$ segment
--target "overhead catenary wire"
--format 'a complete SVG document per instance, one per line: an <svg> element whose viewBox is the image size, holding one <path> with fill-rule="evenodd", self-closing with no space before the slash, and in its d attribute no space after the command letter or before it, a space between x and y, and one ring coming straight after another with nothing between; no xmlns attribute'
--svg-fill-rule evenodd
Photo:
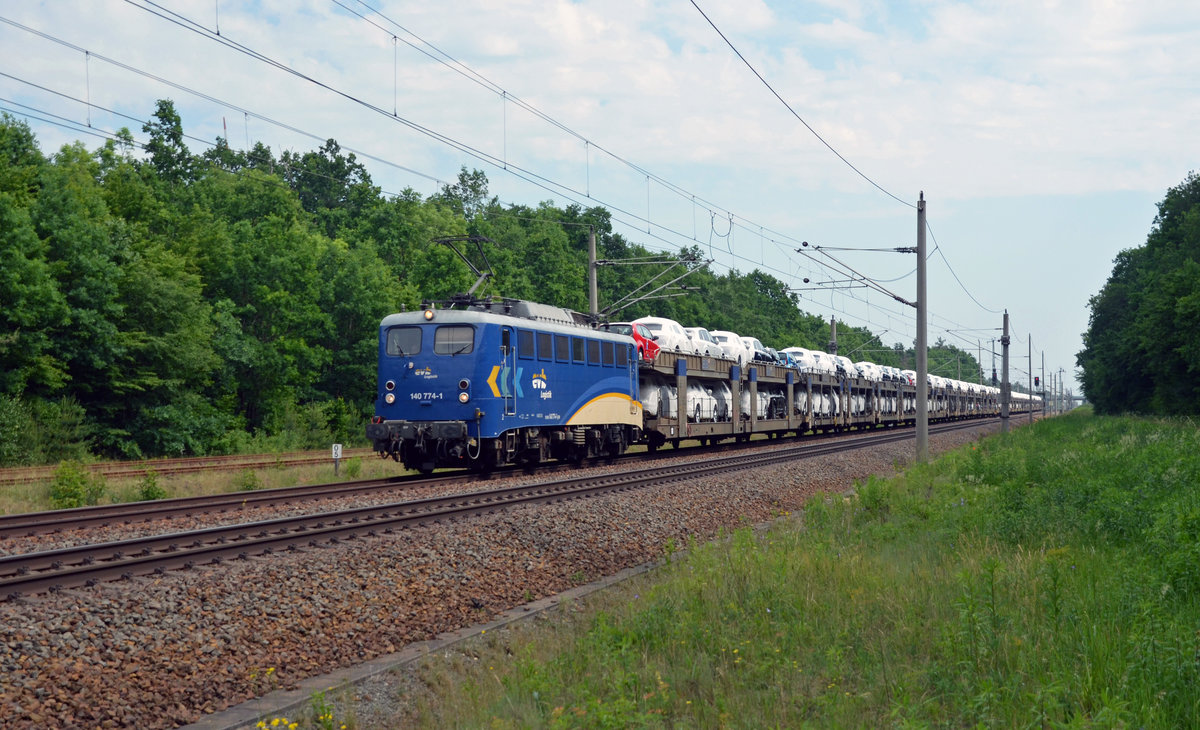
<svg viewBox="0 0 1200 730"><path fill-rule="evenodd" d="M446 65L483 84L494 92L501 93L506 100L510 98L541 118L554 125L564 131L588 142L589 146L593 143L568 127L560 123L531 106L526 104L514 95L512 95L497 84L491 82L481 75L471 70L463 64L421 38L422 43L434 49L441 56L450 61ZM262 54L239 43L230 42L225 38L218 38L217 40L253 57L268 63L287 72L309 81L329 90L339 94L348 99L374 109L372 105L355 97L294 70L269 58ZM180 15L164 9L151 0L141 0L147 5L158 9L174 17L169 17L130 0L125 1L130 4L164 18L195 32L207 35L212 35L203 26ZM493 165L497 165L506 171L511 167L506 159L497 160L493 157L471 147L462 147L455 141L437 134L437 138L473 155ZM634 164L615 155L604 148L596 145L601 150L618 160L645 175L648 186L651 178L671 189L675 190L681 194L687 194L686 192L658 176L653 174ZM535 174L521 168L517 168L524 174L518 175L526 180L530 179L525 174L531 174L539 180L553 187L545 188L554 192L553 188L557 188L559 193L564 195L566 191L577 194L582 194L570 187ZM646 225L645 233L650 234L653 221L650 217L649 206L647 206L647 214L643 217L628 211L621 211ZM390 32L352 9L338 0L333 0L334 3L370 23L383 32ZM360 4L383 17L396 27L407 33L412 32L383 15L366 3L359 0ZM729 213L730 222L729 235L732 236L734 214ZM684 237L682 233L668 228L663 229L681 237ZM618 209L610 203L605 203L607 208ZM733 253L731 240L728 247L729 253ZM590 197L590 190L582 193L585 197ZM692 201L696 200L696 195L690 195ZM764 230L765 226L759 226L760 232ZM434 58L431 54L425 53L428 57ZM893 298L897 297L886 291ZM407 124L408 120L400 120ZM417 48L412 43L408 45ZM646 194L649 198L649 188ZM426 131L423 127L420 131ZM478 157L483 154L483 158ZM904 203L910 206L912 204Z"/></svg>
<svg viewBox="0 0 1200 730"><path fill-rule="evenodd" d="M870 324L870 320L855 315L844 308L832 307L818 300L801 297L797 297L824 309L828 309L833 312L859 320ZM45 121L69 128L80 128L81 125L63 117L59 116L60 123L42 119L42 121ZM113 114L132 121L141 122L145 121L138 118L108 109L104 107L96 107L96 108ZM33 85L46 91L74 101L81 101L73 97L35 84ZM95 136L117 140L121 139L114 133L105 134L100 133L96 130L89 132ZM902 313L891 311L876 305L875 308L888 314L889 318L893 315L904 317ZM185 135L185 138L210 146L214 146L212 143L190 135ZM735 252L733 255L735 259L746 261L748 263L755 263ZM787 273L770 266L763 266L766 268L782 275L787 275ZM305 170L305 174L314 175L327 178L332 180L332 178ZM30 83L9 74L2 74L8 77L26 83ZM545 219L527 218L524 219L545 222L556 222L554 221L545 221ZM305 133L317 140L321 137L309 133ZM253 162L255 156L248 152L247 155ZM513 216L509 214L501 214L507 217L524 218L519 216ZM135 142L136 146L144 149L144 144ZM26 105L22 105L18 103L18 105L28 109L32 108ZM851 296L853 300L859 297ZM256 115L256 117L261 117L261 115ZM43 113L50 114L48 111ZM281 186L285 185L280 183Z"/></svg>
<svg viewBox="0 0 1200 730"><path fill-rule="evenodd" d="M890 192L860 170L840 153L797 113L793 108L770 84L746 58L700 7L695 0L690 0L694 7L738 57L782 105L815 137L840 160L864 180L884 194L903 205L915 209L915 205L901 198Z"/></svg>
<svg viewBox="0 0 1200 730"><path fill-rule="evenodd" d="M637 214L606 203L610 210L614 211L613 220L627 226L631 223L624 218L631 218L637 222L635 225L643 223L653 224L665 233L676 235L685 240L690 240L695 243L699 243L696 239L695 235L689 237L668 227L663 226ZM151 74L150 77L157 81L185 91L189 93L193 93L214 103L222 104L231 108L242 112L247 119L252 113L248 110L227 103L198 91L184 87L157 76ZM540 185L541 187L555 193L564 195L569 199L573 199L577 200L580 195L586 196L586 193L581 193L561 184L544 177L535 175L534 178L546 181L549 185ZM441 183L440 177L425 174L411 168L404 167L370 154L347 147L347 151L355 152L365 159L370 159L402 169L409 173L418 175L435 182ZM732 260L736 262L744 262L789 276L791 272L782 271L776 267L766 265L764 260L754 261L737 253L732 244L727 249ZM273 124L280 124L281 127L286 128L299 133L305 134L315 139L325 139L316 135L312 135L289 125L283 125L262 115L255 113L254 115L256 119L261 119ZM763 238L778 248L782 248L784 245L779 239L782 235L765 227L760 227L760 232L766 231L775 234ZM725 237L730 237L735 226L740 225L744 219L733 214L728 214L729 224ZM251 56L272 64L277 65L276 63L249 48L241 51L247 53ZM661 241L664 243L672 243L665 238L656 234L651 234L650 237ZM117 65L131 71L137 72L140 71L131 66L117 62ZM332 87L315 82L336 93L342 93ZM71 46L85 53L89 53L88 49L82 49L77 46ZM227 41L228 37L222 37L221 42ZM353 97L343 93L343 96L353 99ZM58 40L43 34L43 36L54 40ZM297 74L303 78L307 78L301 74ZM445 135L437 135L440 139ZM137 7L143 7L132 3ZM835 307L830 309L837 311ZM819 301L814 303L820 305ZM111 59L104 59L110 62ZM289 70L288 73L295 73ZM495 164L493 160L491 164Z"/></svg>

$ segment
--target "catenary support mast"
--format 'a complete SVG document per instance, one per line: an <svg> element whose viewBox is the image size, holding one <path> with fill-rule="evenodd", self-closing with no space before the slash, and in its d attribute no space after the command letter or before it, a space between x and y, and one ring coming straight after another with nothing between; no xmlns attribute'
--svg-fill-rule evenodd
<svg viewBox="0 0 1200 730"><path fill-rule="evenodd" d="M1001 393L1001 432L1006 434L1009 430L1010 402L1009 369L1009 346L1010 342L1009 331L1009 316L1006 309L1003 316L1003 326L1001 342L1002 346L1002 370Z"/></svg>
<svg viewBox="0 0 1200 730"><path fill-rule="evenodd" d="M917 208L917 288L916 377L916 458L919 464L928 460L928 401L927 302L926 241L926 207L922 190L919 197Z"/></svg>

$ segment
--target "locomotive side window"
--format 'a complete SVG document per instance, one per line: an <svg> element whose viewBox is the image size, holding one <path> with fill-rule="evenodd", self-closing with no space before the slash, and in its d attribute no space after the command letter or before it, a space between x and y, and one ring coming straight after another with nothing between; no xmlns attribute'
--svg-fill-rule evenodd
<svg viewBox="0 0 1200 730"><path fill-rule="evenodd" d="M421 327L393 327L388 330L386 341L386 354L393 356L412 356L420 353L421 345Z"/></svg>
<svg viewBox="0 0 1200 730"><path fill-rule="evenodd" d="M434 344L434 353L440 355L454 355L470 353L473 349L474 328L470 326L456 325L439 326L435 331Z"/></svg>
<svg viewBox="0 0 1200 730"><path fill-rule="evenodd" d="M563 362L569 361L570 350L569 339L566 335L554 335L555 347L555 357L556 361Z"/></svg>
<svg viewBox="0 0 1200 730"><path fill-rule="evenodd" d="M624 368L628 366L628 345L624 346L620 346L616 347L616 366Z"/></svg>
<svg viewBox="0 0 1200 730"><path fill-rule="evenodd" d="M601 343L602 353L602 361L603 365L611 367L614 362L614 343L606 341Z"/></svg>
<svg viewBox="0 0 1200 730"><path fill-rule="evenodd" d="M584 362L585 346L586 339L572 337L571 339L572 349L572 362Z"/></svg>
<svg viewBox="0 0 1200 730"><path fill-rule="evenodd" d="M587 342L587 356L588 364L595 365L600 365L600 344L598 341L589 339Z"/></svg>
<svg viewBox="0 0 1200 730"><path fill-rule="evenodd" d="M534 332L526 330L518 330L518 356L525 359L532 359L534 356Z"/></svg>
<svg viewBox="0 0 1200 730"><path fill-rule="evenodd" d="M546 332L537 332L537 344L538 358L542 360L549 360L553 358L552 343L553 339L551 334Z"/></svg>

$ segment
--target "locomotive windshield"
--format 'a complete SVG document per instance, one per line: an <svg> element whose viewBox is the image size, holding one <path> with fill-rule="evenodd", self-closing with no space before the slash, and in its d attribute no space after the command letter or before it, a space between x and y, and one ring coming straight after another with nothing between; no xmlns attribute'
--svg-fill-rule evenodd
<svg viewBox="0 0 1200 730"><path fill-rule="evenodd" d="M412 356L420 353L421 347L421 329L417 327L394 327L388 330L386 350L387 354L393 356Z"/></svg>
<svg viewBox="0 0 1200 730"><path fill-rule="evenodd" d="M473 348L474 328L470 326L458 325L439 326L435 331L434 344L434 353L440 355L451 355L466 354L472 352Z"/></svg>

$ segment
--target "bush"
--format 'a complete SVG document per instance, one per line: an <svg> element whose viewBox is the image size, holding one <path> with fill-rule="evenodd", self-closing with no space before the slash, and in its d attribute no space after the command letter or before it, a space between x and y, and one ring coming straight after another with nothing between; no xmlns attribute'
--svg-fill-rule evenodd
<svg viewBox="0 0 1200 730"><path fill-rule="evenodd" d="M140 451L148 454L177 456L200 455L216 452L221 453L228 452L220 445L231 431L241 431L243 425L238 418L217 408L210 401L195 393L181 394L171 403L142 409L130 429Z"/></svg>
<svg viewBox="0 0 1200 730"><path fill-rule="evenodd" d="M883 479L871 475L867 480L857 486L857 493L861 507L868 519L885 522L891 507L890 485Z"/></svg>
<svg viewBox="0 0 1200 730"><path fill-rule="evenodd" d="M0 397L0 466L27 464L46 464L67 460L83 460L90 455L91 433L83 407L72 398L63 398L56 401L26 400L6 395Z"/></svg>
<svg viewBox="0 0 1200 730"><path fill-rule="evenodd" d="M1164 583L1177 595L1191 600L1200 595L1200 496L1194 489L1176 497L1161 507L1155 524L1148 531L1149 551Z"/></svg>
<svg viewBox="0 0 1200 730"><path fill-rule="evenodd" d="M166 498L167 494L165 490L159 485L156 473L151 468L139 482L137 490L137 501L149 501L162 499Z"/></svg>
<svg viewBox="0 0 1200 730"><path fill-rule="evenodd" d="M250 469L246 469L241 474L235 483L239 491L252 491L260 489L264 486L256 472Z"/></svg>
<svg viewBox="0 0 1200 730"><path fill-rule="evenodd" d="M74 398L64 397L56 401L33 401L29 403L31 415L29 427L22 435L22 442L30 455L31 463L48 464L66 460L81 461L91 455L93 427L87 421L85 409Z"/></svg>
<svg viewBox="0 0 1200 730"><path fill-rule="evenodd" d="M50 499L53 509L67 509L97 504L106 491L106 483L102 476L91 474L80 462L69 460L61 463L56 471L50 489Z"/></svg>
<svg viewBox="0 0 1200 730"><path fill-rule="evenodd" d="M5 395L0 395L0 466L9 466L18 464L22 461L23 451L19 440L23 430L27 427L30 420L29 410L19 399Z"/></svg>

